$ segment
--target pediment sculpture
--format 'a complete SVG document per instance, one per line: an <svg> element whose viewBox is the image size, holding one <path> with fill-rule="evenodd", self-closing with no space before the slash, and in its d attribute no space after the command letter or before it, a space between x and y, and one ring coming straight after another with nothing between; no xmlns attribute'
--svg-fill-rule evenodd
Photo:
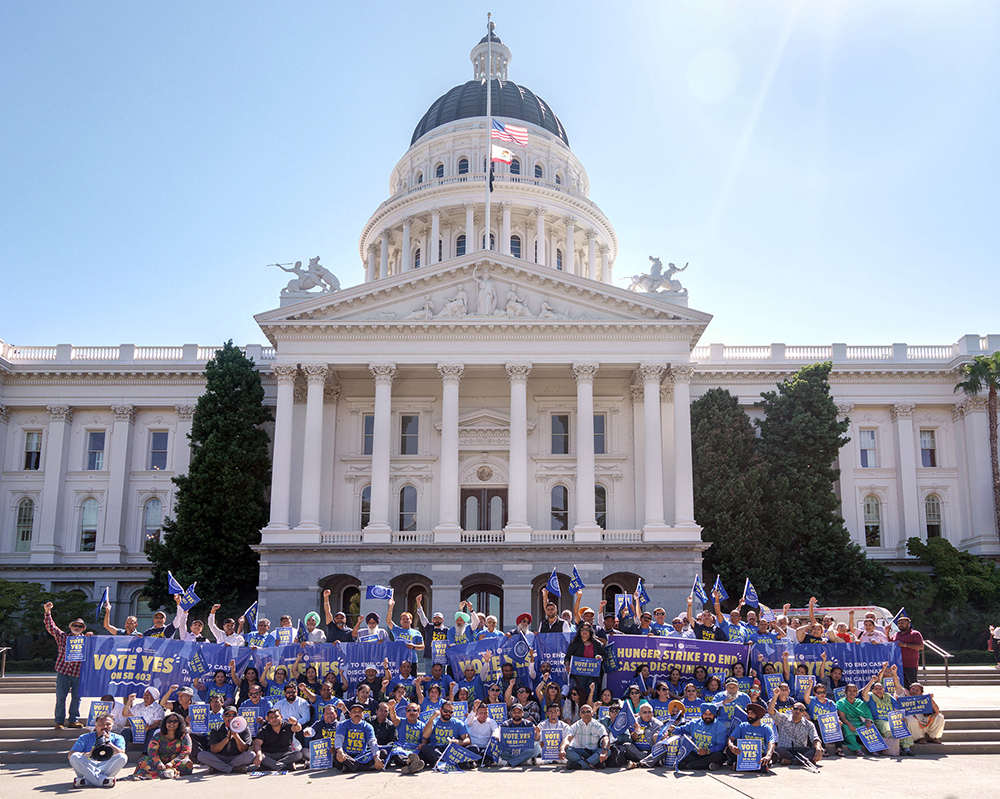
<svg viewBox="0 0 1000 799"><path fill-rule="evenodd" d="M341 287L338 278L331 272L320 264L320 255L309 259L308 266L303 269L301 261L297 261L293 264L289 263L284 264L280 263L271 264L285 271L295 275L281 292L282 297L303 295L318 296L319 294L339 291ZM316 288L320 288L320 292L310 292Z"/></svg>
<svg viewBox="0 0 1000 799"><path fill-rule="evenodd" d="M658 257L648 256L652 265L649 273L633 276L629 290L636 292L655 293L666 293L687 296L687 289L682 286L679 280L674 279L674 275L685 270L689 266L689 262L679 268L670 262L664 275L661 261Z"/></svg>

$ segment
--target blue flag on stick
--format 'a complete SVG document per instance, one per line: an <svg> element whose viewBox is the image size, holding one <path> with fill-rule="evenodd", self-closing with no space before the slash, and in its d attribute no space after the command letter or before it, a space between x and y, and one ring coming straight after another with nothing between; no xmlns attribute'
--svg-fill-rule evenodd
<svg viewBox="0 0 1000 799"><path fill-rule="evenodd" d="M708 597L705 591L703 583L700 575L695 575L691 593L696 598L704 605L709 605Z"/></svg>
<svg viewBox="0 0 1000 799"><path fill-rule="evenodd" d="M646 591L642 580L640 577L637 584L636 592L638 595L638 599L640 606L649 604L651 600Z"/></svg>
<svg viewBox="0 0 1000 799"><path fill-rule="evenodd" d="M366 599L373 600L382 600L386 601L392 597L393 593L393 589L379 585L369 585L366 589Z"/></svg>
<svg viewBox="0 0 1000 799"><path fill-rule="evenodd" d="M298 622L296 638L297 643L304 643L308 641L308 634L304 625L301 619Z"/></svg>
<svg viewBox="0 0 1000 799"><path fill-rule="evenodd" d="M745 584L743 596L747 604L754 606L759 606L759 598L757 593L749 578L747 578Z"/></svg>
<svg viewBox="0 0 1000 799"><path fill-rule="evenodd" d="M95 610L95 623L100 623L103 617L104 604L109 603L109 586L104 589L103 595Z"/></svg>
<svg viewBox="0 0 1000 799"><path fill-rule="evenodd" d="M568 586L570 595L575 595L578 591L582 590L586 587L579 575L576 567L574 565L571 579Z"/></svg>
<svg viewBox="0 0 1000 799"><path fill-rule="evenodd" d="M905 607L901 607L897 613L892 620L892 624L898 626L899 619L905 618L909 619L908 615L906 614Z"/></svg>
<svg viewBox="0 0 1000 799"><path fill-rule="evenodd" d="M626 700L623 704L622 708L608 729L611 734L615 737L633 729L636 723L634 714L632 710L630 701Z"/></svg>
<svg viewBox="0 0 1000 799"><path fill-rule="evenodd" d="M728 600L729 596L725 590L721 582L721 576L717 576L716 580L713 586L713 594L717 592L720 594L720 602Z"/></svg>
<svg viewBox="0 0 1000 799"><path fill-rule="evenodd" d="M688 735L682 735L678 743L678 749L677 758L674 765L674 770L678 771L682 760L689 754L699 749L697 745Z"/></svg>
<svg viewBox="0 0 1000 799"><path fill-rule="evenodd" d="M256 631L257 625L258 603L256 600L244 613L243 615L246 622L248 631L252 632Z"/></svg>
<svg viewBox="0 0 1000 799"><path fill-rule="evenodd" d="M561 593L558 580L557 571L554 567L546 586L548 593L557 597L561 597Z"/></svg>
<svg viewBox="0 0 1000 799"><path fill-rule="evenodd" d="M179 605L182 609L188 611L200 602L200 598L195 592L196 583L193 583L182 595Z"/></svg>
<svg viewBox="0 0 1000 799"><path fill-rule="evenodd" d="M168 592L170 595L183 594L184 590L174 577L171 572L168 571Z"/></svg>

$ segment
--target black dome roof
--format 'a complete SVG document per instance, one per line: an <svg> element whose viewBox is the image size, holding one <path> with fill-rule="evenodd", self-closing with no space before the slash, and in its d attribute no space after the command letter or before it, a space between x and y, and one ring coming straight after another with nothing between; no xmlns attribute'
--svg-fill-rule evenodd
<svg viewBox="0 0 1000 799"><path fill-rule="evenodd" d="M557 136L569 147L568 137L560 121L548 104L528 89L515 83L494 78L492 82L492 112L494 116L525 121L542 128ZM435 101L421 119L414 131L411 141L411 145L430 130L460 119L486 116L486 100L487 88L485 82L471 80L450 90Z"/></svg>

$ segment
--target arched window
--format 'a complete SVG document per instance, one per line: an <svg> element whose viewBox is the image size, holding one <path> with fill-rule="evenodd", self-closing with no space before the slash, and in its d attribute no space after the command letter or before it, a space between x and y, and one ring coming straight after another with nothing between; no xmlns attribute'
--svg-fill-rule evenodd
<svg viewBox="0 0 1000 799"><path fill-rule="evenodd" d="M495 237L493 233L490 233L490 249L491 251L495 250ZM485 250L485 233L482 239L482 245Z"/></svg>
<svg viewBox="0 0 1000 799"><path fill-rule="evenodd" d="M435 168L435 178L444 178L444 167L443 163L439 163Z"/></svg>
<svg viewBox="0 0 1000 799"><path fill-rule="evenodd" d="M556 266L557 270L562 271L563 269L563 254L561 249L556 249Z"/></svg>
<svg viewBox="0 0 1000 799"><path fill-rule="evenodd" d="M607 530L607 493L606 488L598 483L595 487L595 508L596 522L601 529Z"/></svg>
<svg viewBox="0 0 1000 799"><path fill-rule="evenodd" d="M415 532L417 529L417 492L415 486L407 485L402 488L399 497L399 523L398 528L400 532Z"/></svg>
<svg viewBox="0 0 1000 799"><path fill-rule="evenodd" d="M534 176L537 180L543 178L543 169L540 164L536 164L534 168Z"/></svg>
<svg viewBox="0 0 1000 799"><path fill-rule="evenodd" d="M556 172L555 178L555 182L558 186L562 184L562 179L560 174Z"/></svg>
<svg viewBox="0 0 1000 799"><path fill-rule="evenodd" d="M478 531L480 514L479 507L479 497L475 495L470 495L466 497L465 504L466 518L463 526L466 531Z"/></svg>
<svg viewBox="0 0 1000 799"><path fill-rule="evenodd" d="M560 484L555 486L551 491L550 506L550 513L551 519L550 530L569 530L568 489L564 486Z"/></svg>
<svg viewBox="0 0 1000 799"><path fill-rule="evenodd" d="M941 537L942 533L942 518L940 498L935 494L929 494L924 501L925 510L926 532L928 538Z"/></svg>
<svg viewBox="0 0 1000 799"><path fill-rule="evenodd" d="M456 257L464 256L466 253L466 236L464 234L457 236L456 243Z"/></svg>
<svg viewBox="0 0 1000 799"><path fill-rule="evenodd" d="M468 159L463 157L459 160L458 165L458 174L467 174L469 171L469 163Z"/></svg>
<svg viewBox="0 0 1000 799"><path fill-rule="evenodd" d="M370 521L371 505L371 487L370 485L363 488L361 494L360 519L360 530L364 530L368 525Z"/></svg>
<svg viewBox="0 0 1000 799"><path fill-rule="evenodd" d="M522 258L521 247L521 238L516 235L512 235L510 239L510 252L513 257L518 258Z"/></svg>
<svg viewBox="0 0 1000 799"><path fill-rule="evenodd" d="M423 177L422 172L418 172L416 178L416 183L421 185L423 181Z"/></svg>
<svg viewBox="0 0 1000 799"><path fill-rule="evenodd" d="M473 611L495 616L502 624L502 588L488 583L477 583L462 589L460 596L463 601L470 602L473 606Z"/></svg>
<svg viewBox="0 0 1000 799"><path fill-rule="evenodd" d="M80 543L80 552L90 552L95 550L97 533L99 505L98 501L93 498L88 498L82 503L81 510Z"/></svg>
<svg viewBox="0 0 1000 799"><path fill-rule="evenodd" d="M513 158L511 162L509 170L510 174L517 175L521 175L521 167L519 159Z"/></svg>
<svg viewBox="0 0 1000 799"><path fill-rule="evenodd" d="M602 598L606 601L607 605L606 605L608 612L615 612L615 596L619 594L623 594L627 593L623 586L617 583L608 583L604 588Z"/></svg>
<svg viewBox="0 0 1000 799"><path fill-rule="evenodd" d="M495 495L489 501L488 510L491 530L501 530L505 527L504 512L504 501L501 496Z"/></svg>
<svg viewBox="0 0 1000 799"><path fill-rule="evenodd" d="M347 617L347 626L352 628L360 613L360 605L361 597L359 588L355 586L348 586L343 591L341 597L341 605L340 609Z"/></svg>
<svg viewBox="0 0 1000 799"><path fill-rule="evenodd" d="M18 504L16 524L15 549L16 552L26 552L30 551L33 531L33 527L35 504L33 500L29 498L25 498Z"/></svg>
<svg viewBox="0 0 1000 799"><path fill-rule="evenodd" d="M443 259L443 240L439 239L438 244L438 253L437 258L440 263Z"/></svg>
<svg viewBox="0 0 1000 799"><path fill-rule="evenodd" d="M421 264L421 250L418 246L414 253L414 260L413 265L415 269L420 268Z"/></svg>
<svg viewBox="0 0 1000 799"><path fill-rule="evenodd" d="M867 495L864 500L864 512L865 538L866 546L871 547L882 547L882 543L880 510L880 503L878 498L874 495Z"/></svg>
<svg viewBox="0 0 1000 799"><path fill-rule="evenodd" d="M145 505L144 512L144 551L148 552L151 541L160 541L162 529L163 514L162 503L159 498L154 497L148 500Z"/></svg>

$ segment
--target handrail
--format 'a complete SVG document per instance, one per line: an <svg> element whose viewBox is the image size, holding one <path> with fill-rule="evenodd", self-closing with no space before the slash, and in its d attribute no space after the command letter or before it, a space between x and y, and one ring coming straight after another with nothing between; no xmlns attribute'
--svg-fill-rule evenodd
<svg viewBox="0 0 1000 799"><path fill-rule="evenodd" d="M0 650L0 679L5 678L5 673L7 654L11 649L11 647L2 647Z"/></svg>
<svg viewBox="0 0 1000 799"><path fill-rule="evenodd" d="M923 676L926 680L926 651L929 649L943 659L944 665L946 687L950 687L948 664L949 659L953 657L953 655L931 641L924 638L924 647L920 652L921 669L923 670Z"/></svg>

